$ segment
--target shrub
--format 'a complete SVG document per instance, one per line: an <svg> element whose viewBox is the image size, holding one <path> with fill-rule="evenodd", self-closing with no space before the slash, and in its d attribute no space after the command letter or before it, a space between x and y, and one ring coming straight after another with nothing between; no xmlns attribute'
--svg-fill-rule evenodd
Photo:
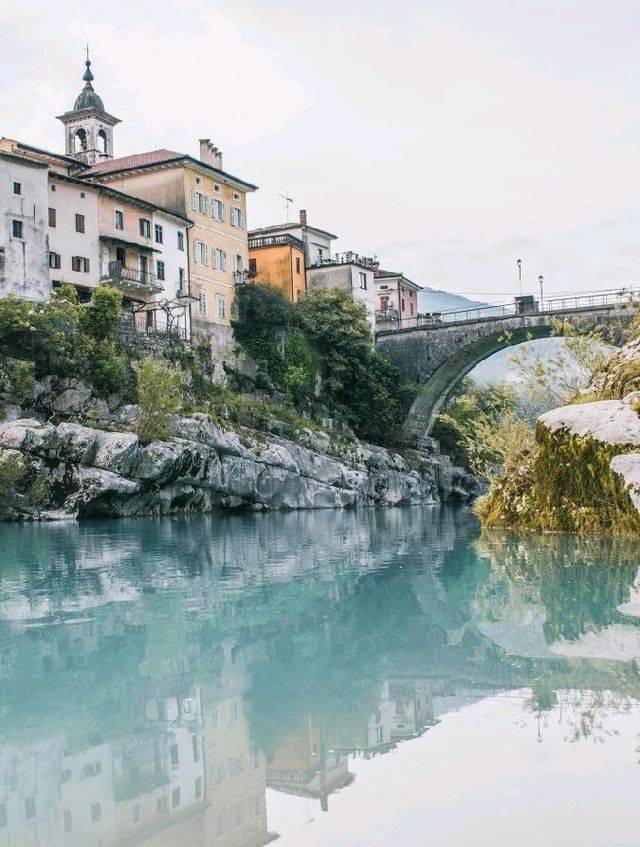
<svg viewBox="0 0 640 847"><path fill-rule="evenodd" d="M48 488L46 484L27 463L24 457L12 451L0 451L0 511L27 509L40 505L46 500L48 493Z"/></svg>
<svg viewBox="0 0 640 847"><path fill-rule="evenodd" d="M158 438L166 438L171 435L170 416L179 412L182 405L182 394L183 380L181 372L163 361L147 357L140 364L138 374L138 396L139 412L137 426L138 435L142 441L149 441Z"/></svg>

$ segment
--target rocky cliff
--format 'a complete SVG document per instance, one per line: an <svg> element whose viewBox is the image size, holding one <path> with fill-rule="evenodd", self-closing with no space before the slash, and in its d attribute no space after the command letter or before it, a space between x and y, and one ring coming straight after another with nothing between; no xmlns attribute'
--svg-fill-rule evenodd
<svg viewBox="0 0 640 847"><path fill-rule="evenodd" d="M355 441L337 448L328 435L304 429L295 440L242 427L231 428L215 422L203 413L174 419L172 440L141 443L135 431L136 408L131 406L110 410L104 401L91 400L89 391L77 383L60 391L45 405L52 414L26 418L22 409L8 407L0 424L0 466L18 468L22 487L0 510L5 519L60 519L72 517L158 515L208 511L215 508L294 509L350 507L360 505L432 504L450 500L469 501L475 490L475 479L429 445L426 449L407 451L404 457L379 447Z"/></svg>

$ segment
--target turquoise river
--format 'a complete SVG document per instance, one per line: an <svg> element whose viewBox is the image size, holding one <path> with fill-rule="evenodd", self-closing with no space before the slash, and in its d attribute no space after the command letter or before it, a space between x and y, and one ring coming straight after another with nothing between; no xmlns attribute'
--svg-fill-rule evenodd
<svg viewBox="0 0 640 847"><path fill-rule="evenodd" d="M466 509L404 509L220 515L175 519L0 526L0 847L255 847L272 842L303 847L423 847L630 847L639 845L640 749L640 547L624 540L484 533Z"/></svg>

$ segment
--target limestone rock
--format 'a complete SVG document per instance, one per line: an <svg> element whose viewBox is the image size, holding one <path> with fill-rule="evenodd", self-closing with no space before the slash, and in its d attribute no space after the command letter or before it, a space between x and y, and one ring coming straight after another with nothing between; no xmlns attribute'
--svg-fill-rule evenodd
<svg viewBox="0 0 640 847"><path fill-rule="evenodd" d="M640 446L640 416L627 404L618 399L566 406L554 409L542 415L538 420L552 433L563 429L573 436L588 436L603 443L636 446Z"/></svg>
<svg viewBox="0 0 640 847"><path fill-rule="evenodd" d="M640 453L630 453L616 456L612 459L610 464L611 470L620 475L629 489L629 495L636 509L640 512Z"/></svg>

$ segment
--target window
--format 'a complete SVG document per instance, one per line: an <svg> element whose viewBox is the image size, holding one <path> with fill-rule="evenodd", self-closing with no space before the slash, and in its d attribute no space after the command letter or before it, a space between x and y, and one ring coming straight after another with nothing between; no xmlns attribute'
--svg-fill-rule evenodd
<svg viewBox="0 0 640 847"><path fill-rule="evenodd" d="M154 234L155 242L161 244L163 243L163 227L159 224L154 224Z"/></svg>
<svg viewBox="0 0 640 847"><path fill-rule="evenodd" d="M49 252L49 269L61 269L61 258L60 254L53 252Z"/></svg>
<svg viewBox="0 0 640 847"><path fill-rule="evenodd" d="M28 819L34 818L36 815L36 804L35 797L31 796L26 798L25 799L24 808L25 806L25 817Z"/></svg>
<svg viewBox="0 0 640 847"><path fill-rule="evenodd" d="M240 826L242 817L241 810L241 803L237 803L231 807L230 812L231 825L234 827Z"/></svg>
<svg viewBox="0 0 640 847"><path fill-rule="evenodd" d="M87 134L84 129L80 128L75 132L74 137L74 152L78 153L87 150Z"/></svg>
<svg viewBox="0 0 640 847"><path fill-rule="evenodd" d="M22 221L12 220L12 235L14 238L23 239L23 225Z"/></svg>
<svg viewBox="0 0 640 847"><path fill-rule="evenodd" d="M243 228L244 224L243 212L241 208L232 205L231 212L231 225L238 228Z"/></svg>
<svg viewBox="0 0 640 847"><path fill-rule="evenodd" d="M194 791L196 800L201 798L202 794L202 781L201 777L197 777L195 781L195 786Z"/></svg>
<svg viewBox="0 0 640 847"><path fill-rule="evenodd" d="M198 176L196 176L195 179L195 184L197 185L201 185L202 183L202 177Z"/></svg>
<svg viewBox="0 0 640 847"><path fill-rule="evenodd" d="M224 833L226 825L224 812L222 812L217 815L215 822L215 835L218 836Z"/></svg>
<svg viewBox="0 0 640 847"><path fill-rule="evenodd" d="M178 250L183 251L185 250L185 239L184 232L178 230L177 235L177 244Z"/></svg>
<svg viewBox="0 0 640 847"><path fill-rule="evenodd" d="M172 744L170 747L170 760L172 768L177 768L179 765L179 753L177 744Z"/></svg>
<svg viewBox="0 0 640 847"><path fill-rule="evenodd" d="M257 260L254 258L250 258L249 261L249 272L251 276L255 276L257 272Z"/></svg>
<svg viewBox="0 0 640 847"><path fill-rule="evenodd" d="M361 289L367 289L367 280L366 273L364 272L359 272L359 276L360 286Z"/></svg>
<svg viewBox="0 0 640 847"><path fill-rule="evenodd" d="M107 153L107 135L105 129L100 129L97 134L97 148L98 152L103 153Z"/></svg>
<svg viewBox="0 0 640 847"><path fill-rule="evenodd" d="M165 262L161 260L157 260L157 276L158 280L163 281L165 280Z"/></svg>
<svg viewBox="0 0 640 847"><path fill-rule="evenodd" d="M140 235L145 238L151 238L151 224L148 219L140 218L139 221L139 227Z"/></svg>
<svg viewBox="0 0 640 847"><path fill-rule="evenodd" d="M296 270L296 274L300 274L301 272L301 262L300 257L296 257L295 264Z"/></svg>
<svg viewBox="0 0 640 847"><path fill-rule="evenodd" d="M72 270L77 272L88 273L89 271L89 259L84 257L74 256L72 258Z"/></svg>
<svg viewBox="0 0 640 847"><path fill-rule="evenodd" d="M223 782L225 778L225 766L223 762L212 767L211 774L212 783L215 785L219 784Z"/></svg>
<svg viewBox="0 0 640 847"><path fill-rule="evenodd" d="M402 298L401 303L401 311L404 312L405 310L405 300L406 299Z"/></svg>
<svg viewBox="0 0 640 847"><path fill-rule="evenodd" d="M220 294L216 294L216 308L217 316L218 320L226 320L226 299L224 295Z"/></svg>
<svg viewBox="0 0 640 847"><path fill-rule="evenodd" d="M206 316L207 313L206 294L205 292L201 290L198 295L198 304L199 312L200 316Z"/></svg>
<svg viewBox="0 0 640 847"><path fill-rule="evenodd" d="M72 814L70 810L64 810L63 816L64 820L64 831L67 833L72 831Z"/></svg>
<svg viewBox="0 0 640 847"><path fill-rule="evenodd" d="M243 762L243 758L241 756L229 759L229 776L231 777L240 775L244 769Z"/></svg>
<svg viewBox="0 0 640 847"><path fill-rule="evenodd" d="M224 203L216 198L212 198L212 217L219 221L224 221Z"/></svg>
<svg viewBox="0 0 640 847"><path fill-rule="evenodd" d="M323 258L324 254L323 248L318 247L317 250L317 257L320 261Z"/></svg>
<svg viewBox="0 0 640 847"><path fill-rule="evenodd" d="M164 795L163 797L158 798L156 805L157 814L164 814L167 810L167 799Z"/></svg>
<svg viewBox="0 0 640 847"><path fill-rule="evenodd" d="M219 248L215 248L213 257L214 263L214 268L221 271L226 271L226 252Z"/></svg>
<svg viewBox="0 0 640 847"><path fill-rule="evenodd" d="M208 197L201 192L194 190L192 193L192 209L197 212L201 214L206 214L208 207Z"/></svg>
<svg viewBox="0 0 640 847"><path fill-rule="evenodd" d="M184 291L185 287L186 278L185 273L185 268L178 268L178 274L179 288L180 292Z"/></svg>
<svg viewBox="0 0 640 847"><path fill-rule="evenodd" d="M22 184L19 182L15 182L14 180L13 185L13 193L16 195L22 195Z"/></svg>
<svg viewBox="0 0 640 847"><path fill-rule="evenodd" d="M207 252L207 248L204 242L196 240L194 243L194 259L197 264L208 265Z"/></svg>
<svg viewBox="0 0 640 847"><path fill-rule="evenodd" d="M85 216L80 214L75 214L75 226L76 232L83 233L85 232Z"/></svg>
<svg viewBox="0 0 640 847"><path fill-rule="evenodd" d="M132 823L138 823L140 819L140 806L137 804L132 807L131 814Z"/></svg>
<svg viewBox="0 0 640 847"><path fill-rule="evenodd" d="M56 227L57 220L56 219L56 208L48 208L48 223L49 227Z"/></svg>
<svg viewBox="0 0 640 847"><path fill-rule="evenodd" d="M57 186L53 185L52 184L51 189L54 193L56 191L56 187Z"/></svg>
<svg viewBox="0 0 640 847"><path fill-rule="evenodd" d="M382 743L383 741L383 728L384 727L380 726L376 728L376 742L378 743Z"/></svg>
<svg viewBox="0 0 640 847"><path fill-rule="evenodd" d="M98 823L101 819L101 803L93 803L91 806L91 819L92 823Z"/></svg>
<svg viewBox="0 0 640 847"><path fill-rule="evenodd" d="M90 777L98 775L102 772L102 763L99 761L95 761L97 762L89 763L84 767L83 772L85 777Z"/></svg>
<svg viewBox="0 0 640 847"><path fill-rule="evenodd" d="M198 763L200 756L200 752L199 747L198 738L196 734L192 734L192 743L193 761Z"/></svg>
<svg viewBox="0 0 640 847"><path fill-rule="evenodd" d="M414 313L414 305L412 302L410 305L410 313L413 317Z"/></svg>
<svg viewBox="0 0 640 847"><path fill-rule="evenodd" d="M215 193L220 193L221 191L221 185L216 183L213 184L213 189Z"/></svg>
<svg viewBox="0 0 640 847"><path fill-rule="evenodd" d="M124 230L124 213L120 210L116 210L114 213L114 225L116 230Z"/></svg>
<svg viewBox="0 0 640 847"><path fill-rule="evenodd" d="M175 787L172 792L172 808L177 808L180 804L180 787Z"/></svg>
<svg viewBox="0 0 640 847"><path fill-rule="evenodd" d="M240 194L237 192L233 192L233 199L236 200L240 200Z"/></svg>
<svg viewBox="0 0 640 847"><path fill-rule="evenodd" d="M238 703L234 701L231 705L230 710L229 723L229 727L232 728L237 724L239 712Z"/></svg>
<svg viewBox="0 0 640 847"><path fill-rule="evenodd" d="M218 726L218 720L219 716L218 709L214 709L211 714L211 724L212 728L217 728Z"/></svg>

